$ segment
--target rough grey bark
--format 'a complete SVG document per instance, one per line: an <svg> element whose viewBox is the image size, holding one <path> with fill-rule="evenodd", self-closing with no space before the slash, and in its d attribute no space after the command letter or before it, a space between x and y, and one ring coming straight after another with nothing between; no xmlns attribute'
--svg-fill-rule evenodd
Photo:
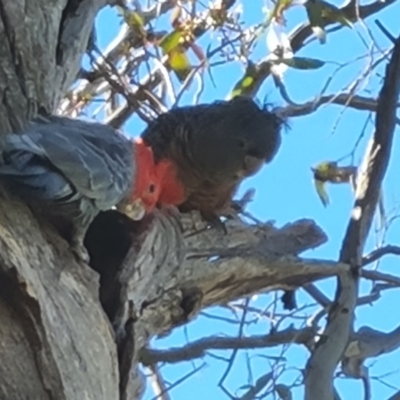
<svg viewBox="0 0 400 400"><path fill-rule="evenodd" d="M98 301L98 275L86 268L77 265L65 245L56 235L39 224L26 207L11 199L1 191L0 206L0 354L0 399L75 399L80 398L109 399L118 397L118 371L112 330ZM79 1L15 1L1 0L0 8L0 134L19 130L36 111L42 109L53 111L66 90L75 80L97 12L104 5L104 1L87 0Z"/></svg>
<svg viewBox="0 0 400 400"><path fill-rule="evenodd" d="M254 227L237 220L227 222L228 235L224 235L215 230L204 230L205 226L197 212L178 216L165 209L148 217L138 224L112 211L104 213L95 221L89 232L87 244L92 255L93 266L103 277L100 293L103 304L115 328L120 357L121 399L139 398L143 390L143 381L137 363L146 359L144 349L152 337L170 332L173 328L189 321L204 307L226 303L240 297L278 288L290 288L348 271L348 266L325 260L301 259L296 255L307 249L315 247L325 242L327 236L311 221L305 219L278 229L270 225ZM107 249L107 243L112 243L113 238L120 244L124 237L130 237L132 241L120 247L120 251L127 254L121 265L115 268L105 256L114 249L113 260L120 258L112 244ZM131 377L128 385L127 375Z"/></svg>
<svg viewBox="0 0 400 400"><path fill-rule="evenodd" d="M75 80L80 67L81 57L87 47L89 36L93 28L94 19L101 7L105 5L105 0L56 0L44 1L38 0L26 2L21 0L13 1L1 0L0 5L0 34L1 38L0 53L0 90L2 94L2 101L0 107L0 133L20 128L29 116L35 113L37 109L43 108L49 111L53 111L66 91Z"/></svg>
<svg viewBox="0 0 400 400"><path fill-rule="evenodd" d="M76 263L74 258L64 243L56 237L54 232L38 223L26 207L2 194L0 200L0 351L1 358L0 399L71 399L82 398L85 393L92 399L105 399L118 398L118 370L112 329L98 301L98 279L95 272Z"/></svg>

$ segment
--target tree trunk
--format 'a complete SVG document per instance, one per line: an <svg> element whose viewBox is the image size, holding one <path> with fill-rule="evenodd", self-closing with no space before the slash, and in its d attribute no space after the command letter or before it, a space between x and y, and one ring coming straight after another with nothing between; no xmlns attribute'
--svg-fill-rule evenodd
<svg viewBox="0 0 400 400"><path fill-rule="evenodd" d="M118 397L118 367L112 330L98 301L98 275L88 268L77 265L64 243L49 230L40 225L27 208L1 191L0 197L0 354L0 398L5 399L113 399ZM22 129L27 120L41 110L53 111L66 91L75 80L80 67L81 58L86 48L96 14L104 4L105 0L34 0L30 1L14 0L0 0L0 89L2 100L0 104L0 134ZM46 236L55 243L50 244Z"/></svg>

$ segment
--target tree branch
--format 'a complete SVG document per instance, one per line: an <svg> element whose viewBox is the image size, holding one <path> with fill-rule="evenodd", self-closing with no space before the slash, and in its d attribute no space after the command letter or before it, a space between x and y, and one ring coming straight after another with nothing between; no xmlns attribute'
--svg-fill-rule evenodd
<svg viewBox="0 0 400 400"><path fill-rule="evenodd" d="M375 250L369 254L363 257L362 262L362 266L366 266L378 260L384 256L387 255L396 255L400 256L400 248L399 246L391 245L387 245L382 247Z"/></svg>
<svg viewBox="0 0 400 400"><path fill-rule="evenodd" d="M397 392L392 396L387 400L400 400L400 391Z"/></svg>
<svg viewBox="0 0 400 400"><path fill-rule="evenodd" d="M166 209L147 217L139 223L132 221L118 213L111 211L100 214L89 229L86 244L92 259L91 266L101 274L101 297L103 305L113 324L119 345L119 354L131 354L127 359L128 367L124 366L121 376L131 376L129 393L138 393L143 384L137 366L139 352L153 336L167 332L193 318L202 309L211 305L224 304L232 300L261 291L297 286L313 281L336 275L348 269L346 265L323 260L301 259L297 254L325 242L326 236L312 221L304 220L289 224L279 229L270 225L250 226L239 220L228 220L226 226L229 234L223 235L215 229L205 230L207 225L197 212L177 215ZM127 341L126 326L134 319L134 338ZM130 250L126 249L119 255L114 243L125 243L124 235L128 238L127 246ZM124 261L115 263L110 259L111 254L115 260L121 256ZM128 352L124 350L125 343L129 343ZM121 236L121 230L127 231Z"/></svg>
<svg viewBox="0 0 400 400"><path fill-rule="evenodd" d="M171 399L168 393L168 388L159 370L156 365L149 365L148 368L150 376L150 380L152 385L153 391L157 400L171 400Z"/></svg>
<svg viewBox="0 0 400 400"><path fill-rule="evenodd" d="M389 274L382 273L378 271L370 271L362 270L361 272L361 276L367 279L374 281L382 281L387 283L391 285L393 285L393 287L400 286L400 278L396 276Z"/></svg>
<svg viewBox="0 0 400 400"><path fill-rule="evenodd" d="M387 67L384 83L379 96L374 139L365 157L363 165L359 174L355 202L352 214L343 243L339 260L351 266L351 272L340 274L335 305L330 311L328 323L323 338L311 356L307 366L307 374L305 383L307 400L331 400L333 396L333 373L347 345L349 336L352 328L354 311L357 301L359 270L362 264L362 252L372 221L379 195L381 184L389 161L395 126L396 110L400 89L400 37L396 42L391 59Z"/></svg>
<svg viewBox="0 0 400 400"><path fill-rule="evenodd" d="M354 93L339 93L341 94L336 94L320 96L315 99L299 105L291 105L284 107L280 107L275 110L284 117L294 117L307 115L313 113L321 106L329 103L349 107L358 110L376 112L378 103L377 100L363 96L352 94ZM396 117L396 123L400 126L400 119Z"/></svg>
<svg viewBox="0 0 400 400"><path fill-rule="evenodd" d="M257 398L257 394L264 389L273 378L273 372L270 372L265 374L258 378L254 385L251 386L245 394L238 398L238 400L252 400L256 398Z"/></svg>
<svg viewBox="0 0 400 400"><path fill-rule="evenodd" d="M297 329L293 328L288 328L284 330L265 335L257 335L249 337L217 337L217 336L200 339L185 346L178 348L171 348L167 350L143 349L141 353L141 361L146 365L150 365L156 363L176 363L204 357L208 351L217 350L247 349L251 349L272 347L288 343L305 344L313 338L315 334L314 330L310 328Z"/></svg>
<svg viewBox="0 0 400 400"><path fill-rule="evenodd" d="M354 22L358 19L358 15L361 19L365 19L368 17L377 13L388 6L394 3L397 0L389 0L384 2L378 1L369 5L359 6L358 1L351 1L346 5L340 9L344 16L348 19ZM304 23L294 30L289 36L290 44L294 54L306 45L306 40L314 35L309 23ZM248 95L254 97L263 83L271 74L269 57L267 56L265 59L258 63L254 67L257 72L253 77L255 82L252 85L252 90L247 90ZM337 24L336 21L325 19L326 26ZM343 28L342 24L339 29Z"/></svg>
<svg viewBox="0 0 400 400"><path fill-rule="evenodd" d="M342 360L342 372L348 377L359 379L363 380L363 383L365 394L364 398L371 399L371 390L368 369L364 364L364 362L367 358L374 357L397 350L400 346L400 327L397 328L389 333L383 333L367 327L362 327L352 338L346 350Z"/></svg>

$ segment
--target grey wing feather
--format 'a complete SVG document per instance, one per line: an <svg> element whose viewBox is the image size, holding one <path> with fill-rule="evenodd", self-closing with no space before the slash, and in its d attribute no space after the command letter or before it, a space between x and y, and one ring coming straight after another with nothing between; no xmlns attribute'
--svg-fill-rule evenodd
<svg viewBox="0 0 400 400"><path fill-rule="evenodd" d="M99 209L106 209L120 201L129 190L134 178L133 146L131 142L112 128L101 124L54 116L44 120L33 122L24 134L19 135L11 134L4 137L2 141L2 152L3 158L10 158L8 165L0 165L0 175L18 175L21 183L24 178L26 185L49 196L60 200L71 195L69 181L78 193L92 200Z"/></svg>

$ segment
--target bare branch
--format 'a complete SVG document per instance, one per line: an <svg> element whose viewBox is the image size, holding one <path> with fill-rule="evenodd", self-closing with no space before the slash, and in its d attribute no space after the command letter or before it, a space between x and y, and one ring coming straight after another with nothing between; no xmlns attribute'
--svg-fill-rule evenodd
<svg viewBox="0 0 400 400"><path fill-rule="evenodd" d="M155 394L155 398L158 400L171 400L171 399L168 393L168 389L160 372L157 366L155 365L149 365L148 368L150 376L150 381L152 385L154 394Z"/></svg>
<svg viewBox="0 0 400 400"><path fill-rule="evenodd" d="M299 344L304 344L313 338L315 331L311 328L296 329L294 328L288 328L282 331L269 334L249 337L208 337L191 343L181 348L172 348L168 350L161 350L147 349L142 351L141 356L141 361L146 365L161 362L172 363L176 363L204 357L208 351L215 350L250 349L273 347L278 345L290 343Z"/></svg>
<svg viewBox="0 0 400 400"><path fill-rule="evenodd" d="M290 105L286 107L278 108L276 110L280 115L288 117L294 117L307 115L313 113L321 106L325 104L334 104L349 107L358 110L376 112L378 103L377 100L363 96L352 94L354 93L342 93L340 94L336 94L320 96L315 99L300 105ZM400 125L400 119L396 117L396 123Z"/></svg>
<svg viewBox="0 0 400 400"><path fill-rule="evenodd" d="M361 327L357 333L353 335L342 359L342 372L348 377L359 379L363 380L364 391L365 393L364 398L370 400L371 398L371 390L368 369L364 364L364 362L367 358L374 357L397 350L400 346L400 327L397 328L389 333L383 333L367 327Z"/></svg>
<svg viewBox="0 0 400 400"><path fill-rule="evenodd" d="M218 383L218 386L221 387L224 392L228 393L224 385L224 383L229 374L229 373L233 366L238 350L237 348L233 348L233 349L232 353L228 362L228 365L221 377ZM244 324L248 310L247 308L250 302L250 298L246 298L244 301L244 308L242 312L241 321L240 320L239 330L237 338L240 340L242 338L244 329Z"/></svg>
<svg viewBox="0 0 400 400"><path fill-rule="evenodd" d="M304 285L303 288L311 297L324 307L328 307L332 304L331 303L330 299L321 292L314 284L310 283L311 284Z"/></svg>
<svg viewBox="0 0 400 400"><path fill-rule="evenodd" d="M395 277L391 275L381 273L377 271L362 271L360 275L364 278L375 281L381 281L388 282L385 284L375 284L370 294L365 296L357 298L357 306L368 304L370 304L379 299L381 295L381 291L393 288L400 286L400 278ZM317 316L319 320L325 313L327 313L332 303L314 284L308 284L304 286L303 285L303 289L320 304L321 304L324 309L318 311L317 315L311 317L310 321L314 321Z"/></svg>
<svg viewBox="0 0 400 400"><path fill-rule="evenodd" d="M353 335L344 355L344 359L349 358L363 360L367 358L375 357L381 354L384 354L392 352L396 350L400 347L400 327L395 328L395 329L387 334L365 326L362 327Z"/></svg>
<svg viewBox="0 0 400 400"><path fill-rule="evenodd" d="M387 400L400 400L400 391L397 392L392 396Z"/></svg>
<svg viewBox="0 0 400 400"><path fill-rule="evenodd" d="M266 374L257 379L256 383L252 386L249 389L245 394L238 398L238 400L253 400L253 399L257 398L257 394L262 390L263 390L266 385L271 381L273 377L273 374L274 373L270 372Z"/></svg>
<svg viewBox="0 0 400 400"><path fill-rule="evenodd" d="M386 69L386 74L383 86L379 96L377 113L376 118L376 129L373 140L367 153L360 171L357 181L356 201L353 210L353 214L347 230L340 257L341 262L348 262L355 266L361 266L361 252L371 225L379 195L381 184L387 168L390 156L396 120L396 107L398 100L400 88L400 45L399 41L395 45L391 60Z"/></svg>
<svg viewBox="0 0 400 400"><path fill-rule="evenodd" d="M362 270L361 272L361 276L367 279L374 281L380 281L385 282L393 286L394 287L400 286L400 278L389 274L378 272L380 271L372 271Z"/></svg>
<svg viewBox="0 0 400 400"><path fill-rule="evenodd" d="M186 374L181 378L176 381L168 387L168 390L172 390L175 386L176 387L194 375L202 369L204 368L205 364L203 364L198 367L195 368L191 371ZM157 395L150 400L158 400L161 398Z"/></svg>
<svg viewBox="0 0 400 400"><path fill-rule="evenodd" d="M362 266L365 266L370 264L376 261L382 257L386 255L396 255L400 256L400 248L399 246L391 245L387 245L382 247L375 250L369 254L363 257L362 262Z"/></svg>

